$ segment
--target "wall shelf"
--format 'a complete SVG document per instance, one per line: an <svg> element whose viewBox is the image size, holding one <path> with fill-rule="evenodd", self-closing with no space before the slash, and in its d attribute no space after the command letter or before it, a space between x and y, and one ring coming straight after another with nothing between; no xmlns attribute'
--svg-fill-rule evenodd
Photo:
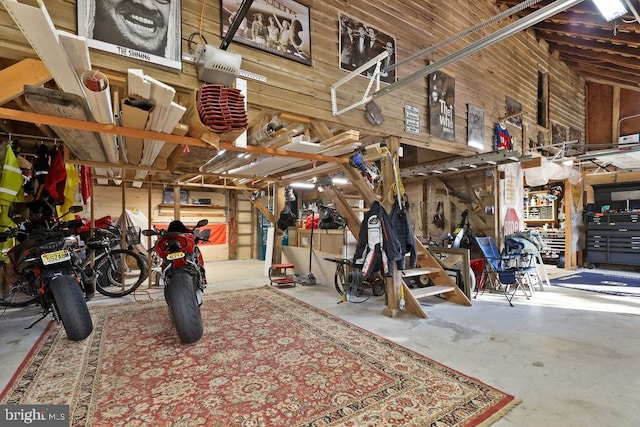
<svg viewBox="0 0 640 427"><path fill-rule="evenodd" d="M528 224L533 224L537 225L545 223L550 223L550 226L557 221L557 199L549 200L547 191L535 191L529 193L529 198L523 209L524 215L524 222Z"/></svg>
<svg viewBox="0 0 640 427"><path fill-rule="evenodd" d="M180 207L182 209L191 209L195 208L198 209L225 209L226 207L227 206L219 205L209 205L187 204L181 204ZM171 204L158 204L159 208L164 209L173 209L175 205Z"/></svg>

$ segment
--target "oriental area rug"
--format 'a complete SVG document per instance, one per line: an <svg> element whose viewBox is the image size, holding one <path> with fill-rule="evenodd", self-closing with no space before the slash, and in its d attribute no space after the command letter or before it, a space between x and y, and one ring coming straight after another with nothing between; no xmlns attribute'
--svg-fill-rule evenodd
<svg viewBox="0 0 640 427"><path fill-rule="evenodd" d="M144 304L92 307L95 328L91 336L81 342L69 342L61 326L53 326L45 332L0 397L0 404L68 404L72 426L422 426L475 426L492 424L519 402L514 397L293 298L278 290L266 287L246 290L210 293L202 306L205 329L203 339L194 345L180 345L163 301Z"/></svg>

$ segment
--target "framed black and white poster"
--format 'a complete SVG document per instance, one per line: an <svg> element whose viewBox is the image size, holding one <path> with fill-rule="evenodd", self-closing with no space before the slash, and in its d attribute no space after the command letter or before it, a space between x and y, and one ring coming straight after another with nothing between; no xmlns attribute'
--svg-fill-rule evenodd
<svg viewBox="0 0 640 427"><path fill-rule="evenodd" d="M86 37L90 47L100 50L178 70L182 69L181 52L181 2L177 0L130 1L124 0L77 0L78 35Z"/></svg>
<svg viewBox="0 0 640 427"><path fill-rule="evenodd" d="M385 71L383 69L396 62L396 42L395 38L368 24L344 14L339 13L339 31L340 35L339 46L339 59L340 69L347 71L352 71L384 51L388 51L389 55L382 63L381 68L380 81L388 83L392 83L396 81L396 69ZM360 74L366 76L372 76L375 65Z"/></svg>
<svg viewBox="0 0 640 427"><path fill-rule="evenodd" d="M267 0L254 0L246 14L234 36L233 41L307 65L312 65L310 33L310 12L308 7L292 0L280 0L276 2ZM241 2L236 0L221 0L221 16L222 36L224 37L234 21Z"/></svg>
<svg viewBox="0 0 640 427"><path fill-rule="evenodd" d="M567 126L557 122L551 121L551 143L555 145L559 145L567 142L568 130Z"/></svg>
<svg viewBox="0 0 640 427"><path fill-rule="evenodd" d="M429 101L430 133L435 136L451 141L455 141L455 116L454 112L455 98L455 79L441 71L436 71L428 76L429 82Z"/></svg>
<svg viewBox="0 0 640 427"><path fill-rule="evenodd" d="M522 104L509 96L505 96L505 110L506 122L511 125L521 129L522 127Z"/></svg>
<svg viewBox="0 0 640 427"><path fill-rule="evenodd" d="M471 104L467 104L468 109L467 114L467 126L468 146L473 148L484 149L484 110L481 108Z"/></svg>

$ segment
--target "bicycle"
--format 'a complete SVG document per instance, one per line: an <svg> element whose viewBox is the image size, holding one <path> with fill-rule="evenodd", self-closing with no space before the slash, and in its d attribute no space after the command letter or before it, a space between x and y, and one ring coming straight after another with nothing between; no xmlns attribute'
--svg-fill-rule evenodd
<svg viewBox="0 0 640 427"><path fill-rule="evenodd" d="M114 226L107 229L94 229L94 235L88 238L85 244L86 254L81 265L88 277L92 277L93 273L97 274L96 281L96 290L103 295L110 297L120 297L130 294L135 291L148 276L148 269L147 260L139 253L128 248L124 249L118 247L121 240L119 229ZM92 257L94 260L93 267L90 266ZM129 241L128 244L136 244Z"/></svg>
<svg viewBox="0 0 640 427"><path fill-rule="evenodd" d="M342 298L341 302L361 303L366 301L372 296L381 296L385 294L385 283L379 272L375 272L373 277L364 277L361 269L350 259L336 258L324 258L325 260L336 263L336 270L334 276L334 286Z"/></svg>
<svg viewBox="0 0 640 427"><path fill-rule="evenodd" d="M15 307L24 307L39 302L39 295L35 295L33 292L33 287L25 280L16 281L15 275L11 268L10 264L3 261L0 264L0 268L2 268L2 283L0 291L0 306Z"/></svg>

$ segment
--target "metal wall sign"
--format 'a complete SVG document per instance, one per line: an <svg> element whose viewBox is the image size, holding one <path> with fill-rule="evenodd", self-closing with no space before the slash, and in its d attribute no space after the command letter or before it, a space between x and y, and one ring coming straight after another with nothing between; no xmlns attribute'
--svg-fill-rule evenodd
<svg viewBox="0 0 640 427"><path fill-rule="evenodd" d="M405 132L413 134L420 134L420 112L418 107L413 106L405 104L404 108L405 118Z"/></svg>

